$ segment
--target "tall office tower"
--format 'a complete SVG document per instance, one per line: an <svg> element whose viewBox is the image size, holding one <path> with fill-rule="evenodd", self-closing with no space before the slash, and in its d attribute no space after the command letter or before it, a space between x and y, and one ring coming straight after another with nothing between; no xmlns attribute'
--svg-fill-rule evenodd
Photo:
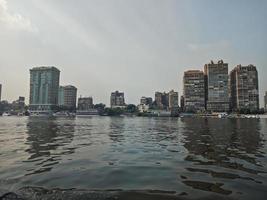
<svg viewBox="0 0 267 200"><path fill-rule="evenodd" d="M183 83L183 88L184 96L183 94L184 100L184 111L189 112L200 112L205 111L205 85L204 72L199 70L191 70L184 72Z"/></svg>
<svg viewBox="0 0 267 200"><path fill-rule="evenodd" d="M155 95L155 103L157 108L163 110L163 109L167 109L169 106L169 94L165 92L161 93L163 92L156 92Z"/></svg>
<svg viewBox="0 0 267 200"><path fill-rule="evenodd" d="M267 110L267 91L265 92L264 101L264 106L266 112Z"/></svg>
<svg viewBox="0 0 267 200"><path fill-rule="evenodd" d="M84 111L92 109L94 106L93 102L93 98L91 97L82 97L78 98L78 110L80 111Z"/></svg>
<svg viewBox="0 0 267 200"><path fill-rule="evenodd" d="M2 89L2 84L0 84L0 103L1 101Z"/></svg>
<svg viewBox="0 0 267 200"><path fill-rule="evenodd" d="M256 67L252 65L244 66L238 65L231 71L230 76L230 97L231 109L234 111L258 111L259 109L259 95L258 78L258 74L257 69Z"/></svg>
<svg viewBox="0 0 267 200"><path fill-rule="evenodd" d="M176 92L173 90L171 90L168 94L168 99L169 103L168 101L168 106L170 110L177 109L178 109L179 105L178 100L179 102L178 92Z"/></svg>
<svg viewBox="0 0 267 200"><path fill-rule="evenodd" d="M212 61L204 66L205 72L205 86L206 104L206 108L208 111L215 112L228 112L229 110L229 95L228 68L228 64L223 62L223 60L219 60L217 64Z"/></svg>
<svg viewBox="0 0 267 200"><path fill-rule="evenodd" d="M59 106L63 106L67 108L74 109L76 108L77 92L77 88L71 85L66 85L68 86L60 86L59 91L59 98L58 102Z"/></svg>
<svg viewBox="0 0 267 200"><path fill-rule="evenodd" d="M30 110L33 111L49 111L53 110L57 107L58 103L58 98L59 82L60 72L57 68L53 67L36 67L31 69L30 70Z"/></svg>
<svg viewBox="0 0 267 200"><path fill-rule="evenodd" d="M110 104L111 108L118 108L118 107L122 108L126 107L125 101L124 94L123 92L115 91L116 92L112 92L110 98Z"/></svg>

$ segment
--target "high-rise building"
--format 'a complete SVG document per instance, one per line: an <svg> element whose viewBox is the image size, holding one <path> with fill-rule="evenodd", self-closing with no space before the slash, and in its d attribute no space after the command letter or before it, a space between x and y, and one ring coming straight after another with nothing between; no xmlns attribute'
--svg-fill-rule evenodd
<svg viewBox="0 0 267 200"><path fill-rule="evenodd" d="M36 67L31 69L30 70L30 110L33 111L49 110L53 110L57 107L58 103L58 98L59 82L60 72L57 68L53 67Z"/></svg>
<svg viewBox="0 0 267 200"><path fill-rule="evenodd" d="M267 91L265 92L264 101L264 106L266 112L267 110Z"/></svg>
<svg viewBox="0 0 267 200"><path fill-rule="evenodd" d="M179 105L178 100L179 102L179 99L178 92L176 92L173 90L172 90L167 94L169 94L168 101L169 99L168 106L170 110L177 109L178 109Z"/></svg>
<svg viewBox="0 0 267 200"><path fill-rule="evenodd" d="M162 98L162 93L160 92L155 92L155 104L157 108L162 109L163 109L164 105L163 107Z"/></svg>
<svg viewBox="0 0 267 200"><path fill-rule="evenodd" d="M259 95L258 78L258 74L257 69L256 67L252 65L244 66L238 65L231 71L230 76L230 99L231 109L234 111L247 111L245 110L254 111L258 111L259 109Z"/></svg>
<svg viewBox="0 0 267 200"><path fill-rule="evenodd" d="M64 106L64 86L59 86L58 97L58 105L60 106Z"/></svg>
<svg viewBox="0 0 267 200"><path fill-rule="evenodd" d="M59 93L58 102L59 106L63 106L69 108L74 109L76 108L77 92L77 88L71 85L66 85L68 86L60 86L59 89Z"/></svg>
<svg viewBox="0 0 267 200"><path fill-rule="evenodd" d="M18 100L12 102L12 110L17 111L24 111L25 107L25 97L19 96Z"/></svg>
<svg viewBox="0 0 267 200"><path fill-rule="evenodd" d="M206 108L208 111L219 112L225 112L229 111L229 95L228 70L228 64L223 62L223 60L219 60L217 64L212 61L204 66L205 72L205 86L206 104Z"/></svg>
<svg viewBox="0 0 267 200"><path fill-rule="evenodd" d="M171 91L167 93L165 92L155 92L155 107L156 109L165 110L169 110L174 109L178 110L179 105L178 100L178 92L176 92L173 90L171 90Z"/></svg>
<svg viewBox="0 0 267 200"><path fill-rule="evenodd" d="M119 108L117 107L124 108L126 106L125 101L124 94L123 92L115 91L116 92L112 92L111 95L110 100L110 104L111 108Z"/></svg>
<svg viewBox="0 0 267 200"><path fill-rule="evenodd" d="M184 106L185 106L184 96L181 96L180 99L180 108L181 112L184 112L185 110Z"/></svg>
<svg viewBox="0 0 267 200"><path fill-rule="evenodd" d="M161 110L166 109L168 108L169 104L169 97L168 93L164 92L163 93L161 92L155 92L155 100L156 108Z"/></svg>
<svg viewBox="0 0 267 200"><path fill-rule="evenodd" d="M93 98L91 97L82 97L78 98L78 110L81 111L85 111L93 109L94 105L93 102Z"/></svg>
<svg viewBox="0 0 267 200"><path fill-rule="evenodd" d="M151 106L153 102L153 99L150 97L141 97L140 102L141 105L147 105Z"/></svg>
<svg viewBox="0 0 267 200"><path fill-rule="evenodd" d="M205 110L205 83L204 72L199 70L191 70L184 72L183 83L183 88L184 96L183 94L184 102L184 111L189 112L196 112L201 111L201 112Z"/></svg>
<svg viewBox="0 0 267 200"><path fill-rule="evenodd" d="M2 84L0 84L0 103L1 101L2 89Z"/></svg>

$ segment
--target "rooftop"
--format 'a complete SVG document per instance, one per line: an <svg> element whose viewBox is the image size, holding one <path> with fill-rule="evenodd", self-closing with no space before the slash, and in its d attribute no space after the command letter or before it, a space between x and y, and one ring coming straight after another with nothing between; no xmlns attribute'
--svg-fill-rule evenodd
<svg viewBox="0 0 267 200"><path fill-rule="evenodd" d="M53 66L40 66L38 67L34 67L31 69L29 70L32 71L40 71L53 70L61 72L60 71L60 70Z"/></svg>

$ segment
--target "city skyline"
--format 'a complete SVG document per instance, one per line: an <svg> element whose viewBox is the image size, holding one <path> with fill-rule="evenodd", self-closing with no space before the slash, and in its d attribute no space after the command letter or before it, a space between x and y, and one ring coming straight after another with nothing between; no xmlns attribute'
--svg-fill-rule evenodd
<svg viewBox="0 0 267 200"><path fill-rule="evenodd" d="M78 88L78 96L93 96L96 102L102 102L109 106L110 92L117 90L125 92L125 102L138 104L141 96L154 96L154 91L168 91L172 89L182 94L182 81L184 71L192 69L202 70L204 65L212 59L216 61L222 59L229 64L229 73L237 64L245 65L254 64L259 71L260 106L263 107L263 97L267 88L267 81L264 76L267 64L265 57L267 49L267 42L264 38L267 33L266 23L263 19L267 17L265 10L267 3L260 0L253 2L247 1L223 2L201 1L152 1L110 1L104 4L100 1L81 1L79 5L70 1L62 5L52 1L41 1L37 3L31 0L27 0L22 4L17 0L0 0L0 36L1 45L0 49L2 53L0 61L0 82L3 86L2 93L2 98L11 102L19 96L25 96L28 104L29 78L28 69L36 66L53 65L63 72L60 81L63 85L71 84ZM243 13L236 16L236 12Z"/></svg>

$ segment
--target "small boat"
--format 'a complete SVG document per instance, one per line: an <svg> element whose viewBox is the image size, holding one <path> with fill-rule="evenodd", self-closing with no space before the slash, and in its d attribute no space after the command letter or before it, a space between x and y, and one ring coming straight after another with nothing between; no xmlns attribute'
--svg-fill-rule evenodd
<svg viewBox="0 0 267 200"><path fill-rule="evenodd" d="M49 117L53 116L53 115L52 111L47 111L43 110L45 111L38 110L36 111L30 111L30 116L33 117Z"/></svg>
<svg viewBox="0 0 267 200"><path fill-rule="evenodd" d="M1 115L4 116L11 116L11 115L9 112L5 112Z"/></svg>
<svg viewBox="0 0 267 200"><path fill-rule="evenodd" d="M218 118L225 118L229 115L226 113L219 113L218 116Z"/></svg>
<svg viewBox="0 0 267 200"><path fill-rule="evenodd" d="M75 117L75 114L74 113L66 112L63 111L62 113L62 111L60 112L53 113L53 116L56 117Z"/></svg>
<svg viewBox="0 0 267 200"><path fill-rule="evenodd" d="M25 114L21 112L16 115L18 116L25 116Z"/></svg>
<svg viewBox="0 0 267 200"><path fill-rule="evenodd" d="M99 115L99 111L96 109L91 109L89 110L79 110L76 112L76 116L79 117L94 116Z"/></svg>

